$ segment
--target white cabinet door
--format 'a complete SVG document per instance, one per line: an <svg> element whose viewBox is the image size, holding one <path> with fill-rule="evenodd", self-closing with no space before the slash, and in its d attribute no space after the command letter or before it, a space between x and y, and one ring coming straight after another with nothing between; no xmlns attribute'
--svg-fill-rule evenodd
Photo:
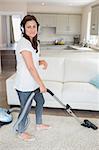
<svg viewBox="0 0 99 150"><path fill-rule="evenodd" d="M68 34L66 35L73 34L80 34L81 30L81 15L57 15L57 19L56 32L58 34Z"/></svg>
<svg viewBox="0 0 99 150"><path fill-rule="evenodd" d="M56 29L56 33L59 34L66 34L68 31L69 26L68 23L68 15L57 15L57 20Z"/></svg>
<svg viewBox="0 0 99 150"><path fill-rule="evenodd" d="M44 27L56 27L56 16L52 14L41 14L42 19L41 26Z"/></svg>
<svg viewBox="0 0 99 150"><path fill-rule="evenodd" d="M96 6L92 8L91 22L91 30L90 34L93 35L99 35L99 6Z"/></svg>
<svg viewBox="0 0 99 150"><path fill-rule="evenodd" d="M69 33L72 34L80 34L81 32L81 15L69 15Z"/></svg>

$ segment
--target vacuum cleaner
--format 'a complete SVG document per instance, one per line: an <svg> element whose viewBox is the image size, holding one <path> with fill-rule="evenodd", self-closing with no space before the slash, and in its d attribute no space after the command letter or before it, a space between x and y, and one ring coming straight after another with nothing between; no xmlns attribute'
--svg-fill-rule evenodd
<svg viewBox="0 0 99 150"><path fill-rule="evenodd" d="M47 90L47 91L56 101L60 103L60 106L61 104L67 113L68 111L68 115L69 114L73 117L79 122L81 126L89 128L93 128L91 129L96 130L99 128L97 126L88 120L87 119L83 121L82 121L73 113L72 109L68 104L64 105L56 96L53 92L48 89ZM13 108L8 110L4 109L1 108L0 111L0 127L4 125L8 124L12 122L13 118L11 114L11 112L12 112L19 109L14 108L13 110ZM34 90L31 94L25 105L25 106L21 114L17 120L13 127L14 131L17 132L18 130L18 125L22 120L25 114L27 109L33 98L35 94L39 93L40 91L39 87L38 89ZM29 118L27 118L25 126L26 129L29 123Z"/></svg>
<svg viewBox="0 0 99 150"><path fill-rule="evenodd" d="M19 111L21 109L17 108L6 109L4 108L0 108L0 127L3 127L1 126L9 124L13 121L13 117L11 113L14 111Z"/></svg>
<svg viewBox="0 0 99 150"><path fill-rule="evenodd" d="M72 116L83 126L89 128L93 128L91 129L97 130L98 128L98 127L88 120L87 119L82 122L79 118L78 120L78 118L73 112L71 109L71 108L68 104L66 105L63 104L56 96L53 92L48 89L47 88L47 92L52 96L53 96L53 98L61 104L66 111L67 112ZM30 96L22 112L20 116L16 122L14 126L14 131L17 132L18 130L18 124L20 123L24 116L29 104L33 98L35 94L39 93L40 91L39 87L38 89L37 89L34 91L33 92ZM28 120L25 127L25 129L28 123Z"/></svg>

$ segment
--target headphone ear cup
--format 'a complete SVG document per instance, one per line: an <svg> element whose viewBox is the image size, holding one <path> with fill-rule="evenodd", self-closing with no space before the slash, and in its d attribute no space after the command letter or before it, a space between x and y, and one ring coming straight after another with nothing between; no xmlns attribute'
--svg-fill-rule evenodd
<svg viewBox="0 0 99 150"><path fill-rule="evenodd" d="M24 29L25 28L21 27L21 32L24 33Z"/></svg>

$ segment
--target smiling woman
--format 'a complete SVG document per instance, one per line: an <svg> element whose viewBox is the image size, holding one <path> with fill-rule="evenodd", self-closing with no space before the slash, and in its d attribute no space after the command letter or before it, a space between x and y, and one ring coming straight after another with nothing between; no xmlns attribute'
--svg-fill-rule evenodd
<svg viewBox="0 0 99 150"><path fill-rule="evenodd" d="M34 99L36 103L36 107L35 111L36 117L36 129L48 129L49 127L49 125L42 124L42 120L43 106L45 101L42 93L46 92L47 90L39 74L39 65L43 65L44 70L45 69L47 68L47 64L46 61L42 60L39 59L38 46L38 32L39 24L35 16L31 15L26 15L21 22L22 36L22 38L18 41L16 49L16 53L17 67L15 82L14 87L16 91L20 102L21 108L21 110L19 116L22 114L25 107L27 101L33 91L39 87L40 89L40 93L36 94L34 98ZM28 140L32 138L31 135L30 135L25 132L26 128L25 126L27 122L28 118L28 115L31 108L33 98L31 98L31 102L29 104L25 113L24 117L18 125L18 128L17 133L20 134L21 138L24 140Z"/></svg>

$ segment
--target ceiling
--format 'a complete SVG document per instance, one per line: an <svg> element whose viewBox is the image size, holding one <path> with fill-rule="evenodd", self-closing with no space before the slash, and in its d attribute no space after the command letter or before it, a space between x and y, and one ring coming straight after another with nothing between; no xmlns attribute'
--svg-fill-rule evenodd
<svg viewBox="0 0 99 150"><path fill-rule="evenodd" d="M0 0L0 2L22 2L26 3L24 2L29 3L33 3L37 5L45 5L49 6L53 5L57 6L61 5L68 6L81 6L79 7L84 6L85 6L92 3L93 2L97 1L95 0Z"/></svg>

